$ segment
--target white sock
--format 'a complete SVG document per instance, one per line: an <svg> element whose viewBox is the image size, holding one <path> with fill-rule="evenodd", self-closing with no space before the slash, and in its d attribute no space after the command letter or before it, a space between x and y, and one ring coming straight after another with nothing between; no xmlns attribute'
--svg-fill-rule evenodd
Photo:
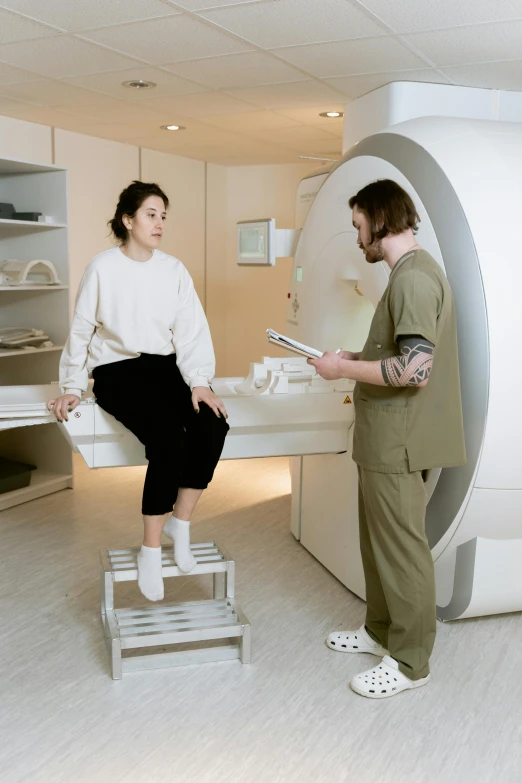
<svg viewBox="0 0 522 783"><path fill-rule="evenodd" d="M179 570L184 573L188 573L195 567L197 563L190 549L190 522L178 519L172 515L167 521L164 527L164 533L174 541L174 558Z"/></svg>
<svg viewBox="0 0 522 783"><path fill-rule="evenodd" d="M149 547L143 544L137 558L138 570L138 585L140 590L145 597L152 601L158 601L163 599L164 595L164 588L162 576L162 551L161 547Z"/></svg>

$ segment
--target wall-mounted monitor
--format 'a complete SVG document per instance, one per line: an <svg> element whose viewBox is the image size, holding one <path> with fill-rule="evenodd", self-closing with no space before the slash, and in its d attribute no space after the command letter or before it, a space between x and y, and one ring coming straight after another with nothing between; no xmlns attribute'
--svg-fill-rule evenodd
<svg viewBox="0 0 522 783"><path fill-rule="evenodd" d="M250 265L254 266L265 265L271 266L275 265L276 254L275 241L275 221L273 218L260 220L237 223L237 260L239 265Z"/></svg>

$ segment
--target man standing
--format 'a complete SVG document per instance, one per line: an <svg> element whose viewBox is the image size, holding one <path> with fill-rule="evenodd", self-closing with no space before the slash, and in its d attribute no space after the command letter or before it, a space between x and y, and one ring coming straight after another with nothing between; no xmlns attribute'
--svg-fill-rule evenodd
<svg viewBox="0 0 522 783"><path fill-rule="evenodd" d="M329 647L340 652L371 653L383 658L376 667L353 678L351 686L358 694L372 698L384 698L429 683L429 659L436 635L434 564L425 533L426 492L423 481L431 468L462 465L466 461L462 419L455 311L450 285L438 263L414 241L419 218L410 196L394 181L382 180L369 184L350 199L353 223L358 233L358 244L369 263L386 262L391 270L388 286L378 304L362 354L327 352L319 359L309 361L324 379L348 378L357 381L354 394L355 414L353 457L358 466L360 543L366 584L367 604L366 623L357 632L333 632L326 641Z"/></svg>

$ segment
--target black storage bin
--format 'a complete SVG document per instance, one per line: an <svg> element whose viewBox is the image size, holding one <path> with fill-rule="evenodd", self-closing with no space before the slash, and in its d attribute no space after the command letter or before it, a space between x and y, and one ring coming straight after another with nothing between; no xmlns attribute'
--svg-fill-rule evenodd
<svg viewBox="0 0 522 783"><path fill-rule="evenodd" d="M31 471L36 469L36 466L20 463L4 458L0 457L0 494L24 488L30 485L31 477Z"/></svg>
<svg viewBox="0 0 522 783"><path fill-rule="evenodd" d="M15 212L14 205L6 203L0 203L0 219L12 219Z"/></svg>
<svg viewBox="0 0 522 783"><path fill-rule="evenodd" d="M12 217L16 220L31 221L38 222L38 217L43 214L40 212L15 212Z"/></svg>

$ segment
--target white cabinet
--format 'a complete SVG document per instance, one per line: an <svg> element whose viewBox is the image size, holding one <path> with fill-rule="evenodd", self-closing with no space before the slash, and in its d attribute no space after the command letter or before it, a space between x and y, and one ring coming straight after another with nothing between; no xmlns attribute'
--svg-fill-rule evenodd
<svg viewBox="0 0 522 783"><path fill-rule="evenodd" d="M42 165L0 157L0 202L13 204L17 212L37 212L53 217L53 224L0 218L0 260L15 259L22 261L41 259L53 262L61 285L50 286L42 285L0 286L0 327L28 327L41 329L48 335L55 347L31 350L23 349L0 349L0 387L47 385L57 381L60 354L69 331L69 276L67 214L67 170L50 165ZM50 423L0 431L0 457L37 465L28 488L0 494L0 510L67 487L72 487L72 456L68 445L58 431L58 424Z"/></svg>

